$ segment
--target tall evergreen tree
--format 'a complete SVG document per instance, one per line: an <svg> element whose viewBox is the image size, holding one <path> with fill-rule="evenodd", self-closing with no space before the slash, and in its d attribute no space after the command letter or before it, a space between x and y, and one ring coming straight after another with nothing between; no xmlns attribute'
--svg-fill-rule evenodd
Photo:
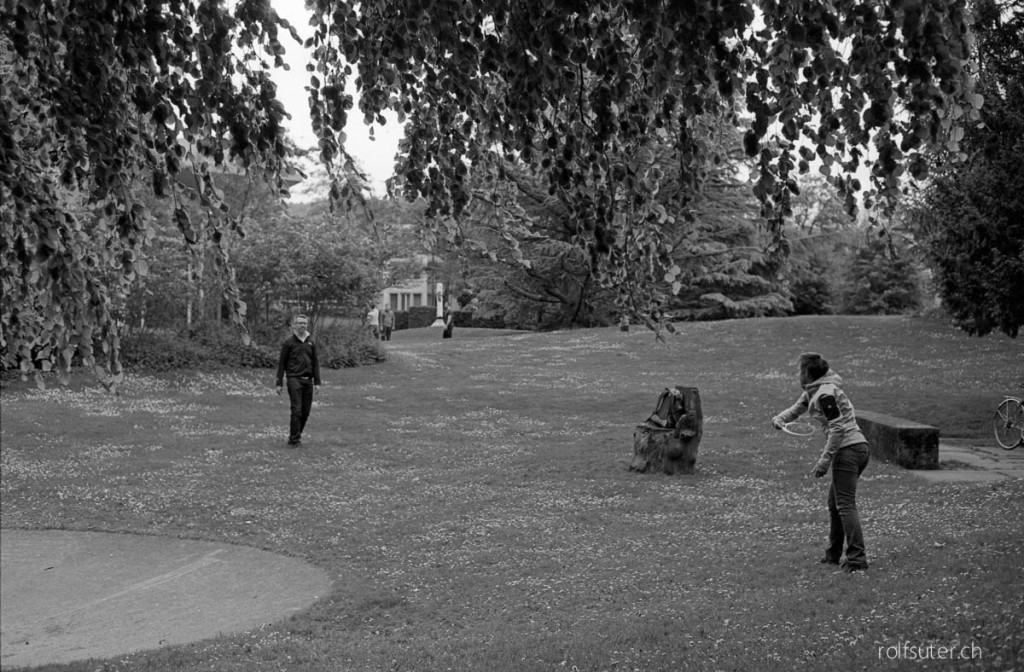
<svg viewBox="0 0 1024 672"><path fill-rule="evenodd" d="M967 127L962 143L966 161L941 165L908 218L922 245L935 275L938 292L957 324L970 334L985 335L996 329L1015 338L1024 322L1024 173L1021 167L1024 146L1024 2L1018 0L979 0L975 5L974 31L978 38L979 92L986 99L981 111L983 125Z"/></svg>
<svg viewBox="0 0 1024 672"><path fill-rule="evenodd" d="M797 315L828 314L840 309L845 280L843 274L848 266L849 259L861 240L858 230L858 222L846 213L844 201L821 176L811 173L802 178L800 193L794 200L794 215L787 231L787 239L790 251L783 274L792 306L792 312Z"/></svg>
<svg viewBox="0 0 1024 672"><path fill-rule="evenodd" d="M841 312L849 314L901 314L911 312L919 308L921 303L920 269L914 259L903 250L896 250L894 241L872 237L855 251L843 276Z"/></svg>
<svg viewBox="0 0 1024 672"><path fill-rule="evenodd" d="M689 195L689 214L672 231L672 262L680 271L667 305L668 313L675 317L743 317L781 314L791 308L778 274L784 256L771 253L772 242L758 213L759 208L746 180L750 166L743 160L739 134L730 127L718 128L724 160L710 167L702 184Z"/></svg>

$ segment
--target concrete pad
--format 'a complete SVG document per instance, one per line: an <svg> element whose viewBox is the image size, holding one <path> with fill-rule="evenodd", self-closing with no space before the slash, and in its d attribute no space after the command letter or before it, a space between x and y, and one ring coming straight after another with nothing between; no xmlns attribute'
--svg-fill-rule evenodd
<svg viewBox="0 0 1024 672"><path fill-rule="evenodd" d="M331 583L325 572L300 560L244 546L152 536L85 532L4 530L0 532L0 664L2 668L67 662L94 657L103 658L208 638L223 633L243 632L282 619L305 608L331 591Z"/></svg>
<svg viewBox="0 0 1024 672"><path fill-rule="evenodd" d="M940 445L941 454L962 453L966 452L985 459L989 459L1001 463L1016 463L1024 467L1024 449L1005 450L1000 447L985 445L950 443L944 440Z"/></svg>
<svg viewBox="0 0 1024 672"><path fill-rule="evenodd" d="M933 482L989 482L1003 480L1009 477L996 471L984 470L962 470L940 469L938 470L909 470L914 475Z"/></svg>
<svg viewBox="0 0 1024 672"><path fill-rule="evenodd" d="M974 468L968 469L943 468L938 472L914 472L918 475L931 480L944 482L963 481L981 482L1006 479L1024 479L1024 451L1018 450L1007 451L994 446L954 443L947 440L940 443L940 459L964 464Z"/></svg>
<svg viewBox="0 0 1024 672"><path fill-rule="evenodd" d="M942 462L951 461L955 461L975 467L982 468L992 468L999 464L990 458L980 456L975 453L967 451L944 451L941 453L940 466Z"/></svg>

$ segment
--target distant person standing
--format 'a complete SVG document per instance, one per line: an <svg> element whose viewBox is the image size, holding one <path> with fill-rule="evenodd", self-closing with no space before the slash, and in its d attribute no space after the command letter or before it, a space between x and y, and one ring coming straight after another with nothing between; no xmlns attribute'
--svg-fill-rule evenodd
<svg viewBox="0 0 1024 672"><path fill-rule="evenodd" d="M380 317L380 322L382 339L386 341L390 341L392 332L395 324L395 316L390 306L386 306Z"/></svg>
<svg viewBox="0 0 1024 672"><path fill-rule="evenodd" d="M448 339L452 338L454 326L454 316L452 311L446 309L443 318L444 324L443 339Z"/></svg>
<svg viewBox="0 0 1024 672"><path fill-rule="evenodd" d="M286 340L282 346L276 378L277 394L281 394L285 377L287 377L287 384L290 403L290 427L288 446L292 448L300 447L302 434L310 413L315 386L321 386L321 379L316 346L308 331L308 317L304 315L296 315L292 323L293 335Z"/></svg>
<svg viewBox="0 0 1024 672"><path fill-rule="evenodd" d="M380 339L380 312L376 305L373 305L367 314L366 319L372 336L376 339Z"/></svg>

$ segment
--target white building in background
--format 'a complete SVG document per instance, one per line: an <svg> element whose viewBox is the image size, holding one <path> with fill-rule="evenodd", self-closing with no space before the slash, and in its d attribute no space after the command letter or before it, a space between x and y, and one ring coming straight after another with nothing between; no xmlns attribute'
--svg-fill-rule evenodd
<svg viewBox="0 0 1024 672"><path fill-rule="evenodd" d="M382 291L380 303L382 307L390 306L393 311L398 312L407 310L412 307L418 307L422 306L433 307L437 304L427 273L423 272L420 277L399 285L388 287Z"/></svg>
<svg viewBox="0 0 1024 672"><path fill-rule="evenodd" d="M432 257L428 255L416 255L415 259L419 264L422 270L418 277L399 284L387 287L382 291L379 301L381 310L389 305L394 312L404 311L414 307L435 307L437 302L427 269Z"/></svg>

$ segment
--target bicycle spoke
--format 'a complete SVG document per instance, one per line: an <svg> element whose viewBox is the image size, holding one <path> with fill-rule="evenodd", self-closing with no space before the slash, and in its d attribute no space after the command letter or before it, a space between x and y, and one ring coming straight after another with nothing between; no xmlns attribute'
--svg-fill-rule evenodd
<svg viewBox="0 0 1024 672"><path fill-rule="evenodd" d="M1003 448L1008 450L1016 447L1024 441L1024 409L1019 401L1010 397L999 404L993 418L994 432L997 443Z"/></svg>
<svg viewBox="0 0 1024 672"><path fill-rule="evenodd" d="M1010 420L1016 433L1017 439L1017 445L1024 443L1024 405L1018 400L1010 412Z"/></svg>

